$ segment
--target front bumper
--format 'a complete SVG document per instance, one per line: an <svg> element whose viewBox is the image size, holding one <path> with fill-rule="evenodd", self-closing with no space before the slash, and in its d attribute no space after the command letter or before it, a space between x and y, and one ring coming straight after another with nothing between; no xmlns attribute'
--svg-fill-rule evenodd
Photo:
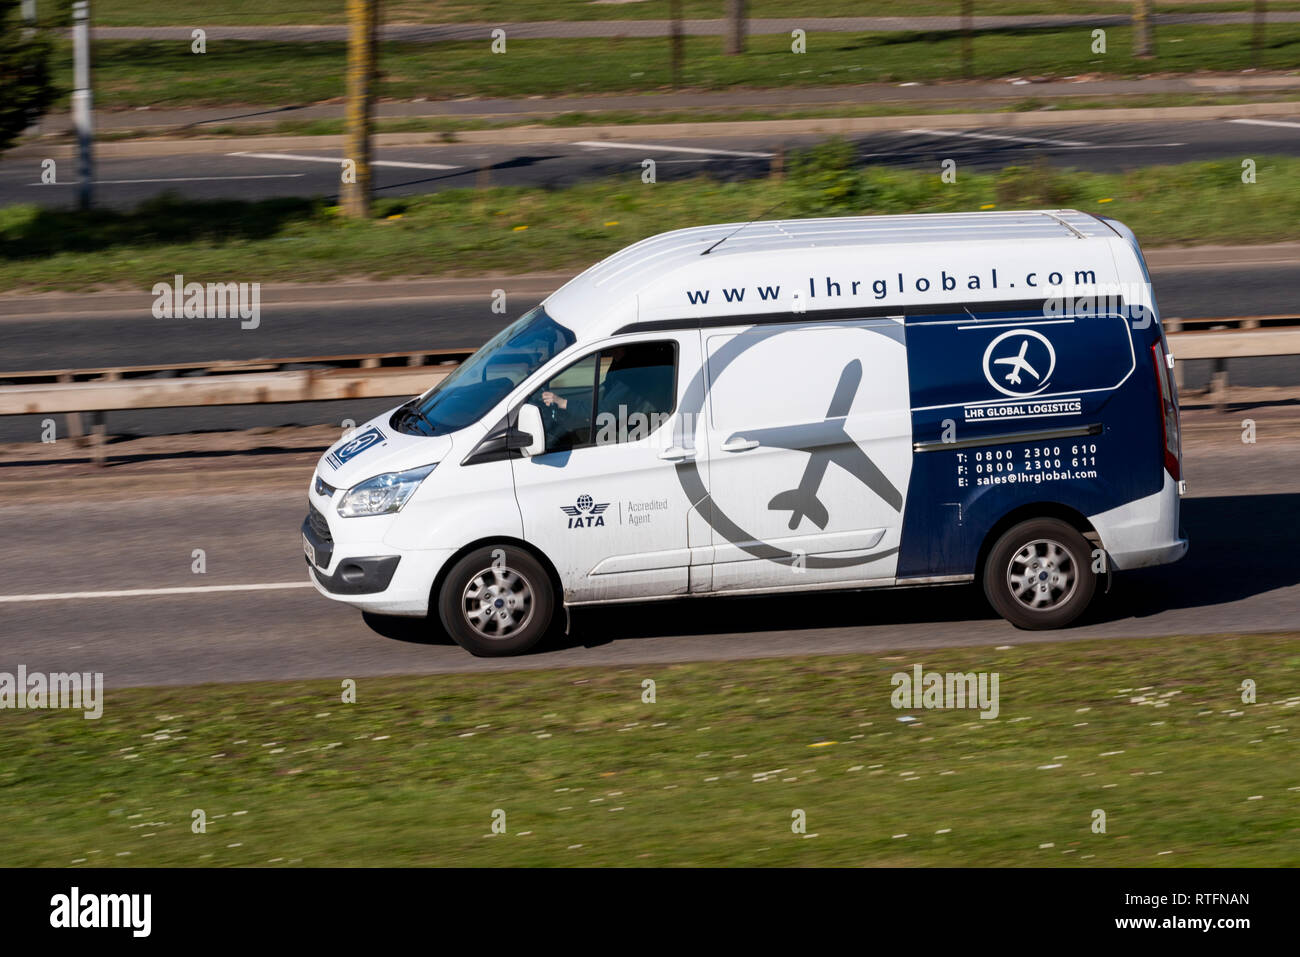
<svg viewBox="0 0 1300 957"><path fill-rule="evenodd" d="M332 575L327 575L306 559L317 583L327 592L333 595L364 595L381 593L389 587L400 560L400 556L383 556L344 559Z"/></svg>
<svg viewBox="0 0 1300 957"><path fill-rule="evenodd" d="M313 508L300 527L303 539L311 546L315 561L304 549L304 559L311 570L314 580L327 592L334 595L363 595L381 593L389 587L400 561L400 556L393 555L347 557L334 562L335 544L327 522L322 513ZM334 566L332 573L326 570Z"/></svg>
<svg viewBox="0 0 1300 957"><path fill-rule="evenodd" d="M431 585L442 564L452 554L452 550L399 550L383 543L382 536L361 535L362 541L335 540L329 522L320 510L316 509L303 522L300 530L304 540L314 550L315 562L305 554L312 584L324 596L379 614L419 617L428 615Z"/></svg>

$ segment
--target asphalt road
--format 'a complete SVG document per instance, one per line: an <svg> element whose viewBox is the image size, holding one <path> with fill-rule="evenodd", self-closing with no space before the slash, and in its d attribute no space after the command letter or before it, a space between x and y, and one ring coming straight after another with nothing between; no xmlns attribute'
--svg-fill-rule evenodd
<svg viewBox="0 0 1300 957"><path fill-rule="evenodd" d="M886 131L851 136L862 162L939 170L943 159L955 159L958 170L986 170L1045 161L1058 166L1103 171L1200 160L1300 156L1300 121L1284 119L1242 119L1173 123L1066 125L1056 127ZM810 145L824 136L765 135L677 141L646 139L630 125L618 143L589 137L578 127L568 143L523 146L454 144L378 149L376 171L376 195L400 197L475 186L483 169L493 185L562 187L599 178L622 177L639 184L643 159L655 159L657 180L664 183L705 173L725 180L767 175L776 153ZM254 200L288 196L338 196L341 150L314 149L273 150L99 159L96 203L121 210L168 192L190 200ZM26 154L0 160L0 205L32 203L55 209L76 203L76 164L70 159L57 161L55 184L41 183L41 157Z"/></svg>
<svg viewBox="0 0 1300 957"><path fill-rule="evenodd" d="M242 331L235 320L155 320L148 311L152 298L142 293L138 310L73 317L0 317L0 371L13 371L377 352L429 348L477 347L509 320L536 304L537 296L508 297L508 315L493 314L487 287L482 298L470 301L412 301L264 306L260 328ZM1165 316L1192 317L1271 314L1295 308L1294 290L1300 286L1300 264L1162 269L1153 273L1157 299ZM282 425L361 422L396 404L396 400L379 399L366 401L238 407L123 411L107 414L110 433L139 435ZM1300 385L1300 364L1290 357L1233 360L1231 381L1242 386ZM34 441L40 436L42 416L0 417L0 442ZM1187 386L1202 387L1210 377L1209 362L1190 362L1184 367ZM509 292L509 281L499 282Z"/></svg>
<svg viewBox="0 0 1300 957"><path fill-rule="evenodd" d="M154 496L1 506L0 596L226 585L283 585L269 590L0 603L0 670L102 671L111 686L573 666L653 664L686 660L883 651L973 644L1286 630L1300 622L1300 565L1290 558L1300 520L1300 438L1264 430L1256 446L1241 445L1232 429L1216 440L1194 434L1187 442L1186 471L1194 496L1183 502L1183 521L1193 548L1180 564L1118 575L1112 590L1085 625L1059 632L1024 634L992 615L973 587L681 601L574 611L569 635L529 657L504 660L475 660L421 620L366 620L354 609L328 601L308 586L296 531L305 508L303 489L212 495ZM201 577L190 570L194 548L205 549L207 570Z"/></svg>

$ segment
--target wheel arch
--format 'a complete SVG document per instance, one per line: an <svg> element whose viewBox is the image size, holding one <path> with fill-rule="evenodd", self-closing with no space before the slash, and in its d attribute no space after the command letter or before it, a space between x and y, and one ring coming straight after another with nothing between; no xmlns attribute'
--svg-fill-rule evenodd
<svg viewBox="0 0 1300 957"><path fill-rule="evenodd" d="M1103 547L1099 534L1085 515L1076 509L1058 502L1042 501L1018 506L1005 514L993 524L984 536L978 553L974 573L976 582L982 582L987 558L994 545L1005 532L1021 522L1041 518L1054 518L1066 522L1078 531L1096 547Z"/></svg>
<svg viewBox="0 0 1300 957"><path fill-rule="evenodd" d="M471 542L460 548L444 562L435 577L430 589L429 598L429 616L435 618L438 599L442 586L451 569L465 556L481 548L495 546L511 546L526 552L541 564L550 580L557 608L563 607L565 603L565 595L557 569L544 552L525 540L509 536L498 535L485 537Z"/></svg>

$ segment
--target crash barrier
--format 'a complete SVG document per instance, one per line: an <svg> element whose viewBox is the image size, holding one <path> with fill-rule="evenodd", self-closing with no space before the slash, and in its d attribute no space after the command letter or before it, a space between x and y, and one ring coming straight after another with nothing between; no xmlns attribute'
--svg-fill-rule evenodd
<svg viewBox="0 0 1300 957"><path fill-rule="evenodd" d="M278 359L261 359L0 373L0 415L68 415L69 434L78 439L87 435L82 413L91 415L89 437L101 462L105 411L327 401L413 396L429 389L457 367L474 350L446 349ZM1226 401L1229 359L1300 354L1300 316L1268 316L1196 319L1166 318L1164 322L1171 353L1179 360L1205 359L1214 361L1210 394L1219 407Z"/></svg>

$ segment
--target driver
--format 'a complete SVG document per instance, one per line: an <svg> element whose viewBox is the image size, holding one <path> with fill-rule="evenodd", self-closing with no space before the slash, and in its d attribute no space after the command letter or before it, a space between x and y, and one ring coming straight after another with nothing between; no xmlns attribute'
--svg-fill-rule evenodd
<svg viewBox="0 0 1300 957"><path fill-rule="evenodd" d="M542 391L540 395L543 422L547 437L546 448L550 450L585 444L590 438L590 399L585 402L578 398L567 399L548 388Z"/></svg>

